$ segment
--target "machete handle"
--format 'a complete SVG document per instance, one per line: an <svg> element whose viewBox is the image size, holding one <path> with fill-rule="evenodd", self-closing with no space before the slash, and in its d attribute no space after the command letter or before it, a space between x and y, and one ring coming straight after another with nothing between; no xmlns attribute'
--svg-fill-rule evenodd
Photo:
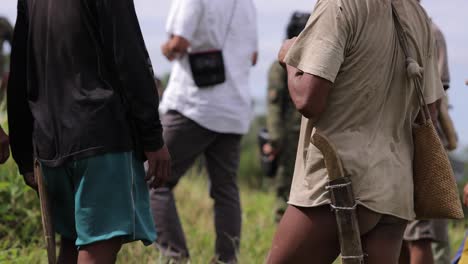
<svg viewBox="0 0 468 264"><path fill-rule="evenodd" d="M336 148L332 144L328 138L315 129L311 138L312 144L323 154L326 167L331 181L339 179L345 176L345 172L343 167L342 162L338 155Z"/></svg>
<svg viewBox="0 0 468 264"><path fill-rule="evenodd" d="M52 219L51 206L47 190L46 184L43 177L40 163L36 160L34 164L34 173L35 177L38 187L39 198L40 200L41 216L45 242L47 251L48 261L49 264L57 264L56 249L55 234Z"/></svg>

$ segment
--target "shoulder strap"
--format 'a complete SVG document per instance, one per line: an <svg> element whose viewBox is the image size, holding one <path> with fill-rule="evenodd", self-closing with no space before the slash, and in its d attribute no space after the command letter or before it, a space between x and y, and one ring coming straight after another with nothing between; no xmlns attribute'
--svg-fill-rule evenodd
<svg viewBox="0 0 468 264"><path fill-rule="evenodd" d="M222 48L223 50L227 41L228 36L230 32L233 21L233 20L237 6L238 0L233 0L234 2L233 7L231 13L230 19L226 31L222 46Z"/></svg>
<svg viewBox="0 0 468 264"><path fill-rule="evenodd" d="M421 112L425 123L430 119L430 112L425 100L424 95L422 89L423 69L416 60L412 58L410 53L408 40L407 33L404 28L400 17L392 1L392 10L393 18L397 35L402 49L406 58L406 67L408 78L412 81L413 85L416 90L418 98L418 102L421 108Z"/></svg>

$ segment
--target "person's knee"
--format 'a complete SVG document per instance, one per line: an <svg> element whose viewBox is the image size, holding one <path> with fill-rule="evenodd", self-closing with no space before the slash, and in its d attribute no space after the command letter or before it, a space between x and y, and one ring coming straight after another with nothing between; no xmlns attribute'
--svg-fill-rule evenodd
<svg viewBox="0 0 468 264"><path fill-rule="evenodd" d="M419 239L421 240L411 241L408 244L411 251L415 250L427 252L432 252L432 240L428 239Z"/></svg>
<svg viewBox="0 0 468 264"><path fill-rule="evenodd" d="M78 263L101 263L105 264L109 263L110 264L115 263L117 255L121 248L123 243L122 237L118 237L107 240L98 242L80 247L78 258Z"/></svg>
<svg viewBox="0 0 468 264"><path fill-rule="evenodd" d="M78 256L78 250L75 244L75 240L66 238L62 236L61 238L60 245L60 252L59 257L57 261L58 264L72 264L77 262Z"/></svg>
<svg viewBox="0 0 468 264"><path fill-rule="evenodd" d="M217 182L211 182L210 191L210 197L216 201L216 202L237 204L239 200L239 190L236 182L234 181L219 181Z"/></svg>

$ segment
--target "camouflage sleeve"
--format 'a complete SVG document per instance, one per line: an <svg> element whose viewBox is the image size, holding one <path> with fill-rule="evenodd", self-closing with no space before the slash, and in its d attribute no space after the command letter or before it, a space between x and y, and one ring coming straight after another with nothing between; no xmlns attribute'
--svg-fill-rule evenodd
<svg viewBox="0 0 468 264"><path fill-rule="evenodd" d="M287 78L287 74L283 67L276 61L271 67L269 71L268 80L268 95L267 102L268 106L267 119L267 128L270 134L271 143L273 147L277 149L281 147L280 145L285 133L284 128L283 115L284 107L283 107L285 100L288 95Z"/></svg>

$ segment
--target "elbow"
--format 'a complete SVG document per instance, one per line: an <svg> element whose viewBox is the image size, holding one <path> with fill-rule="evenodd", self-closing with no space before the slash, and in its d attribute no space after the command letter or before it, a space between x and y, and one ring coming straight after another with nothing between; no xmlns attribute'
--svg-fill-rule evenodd
<svg viewBox="0 0 468 264"><path fill-rule="evenodd" d="M315 102L304 100L298 100L300 101L296 102L296 107L299 112L305 117L311 120L317 120L325 110L326 106L325 103L319 102Z"/></svg>
<svg viewBox="0 0 468 264"><path fill-rule="evenodd" d="M291 82L290 88L291 96L298 111L305 117L312 120L317 120L322 114L326 110L328 94L331 87L331 82L324 79L313 76L313 75L306 74L301 77L299 82Z"/></svg>

